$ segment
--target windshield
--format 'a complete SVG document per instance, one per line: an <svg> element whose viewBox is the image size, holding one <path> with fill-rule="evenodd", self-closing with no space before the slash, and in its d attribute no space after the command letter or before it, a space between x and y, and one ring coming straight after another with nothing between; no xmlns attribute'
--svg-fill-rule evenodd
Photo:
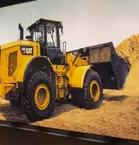
<svg viewBox="0 0 139 145"><path fill-rule="evenodd" d="M46 29L47 35L46 33L47 39L47 47L58 47L57 40L57 29L55 24L51 23L47 23L46 27L47 31ZM45 41L45 37L44 39L45 35L44 26L40 26L35 29L34 30L32 33L33 33L33 40L38 42L39 43L44 43Z"/></svg>

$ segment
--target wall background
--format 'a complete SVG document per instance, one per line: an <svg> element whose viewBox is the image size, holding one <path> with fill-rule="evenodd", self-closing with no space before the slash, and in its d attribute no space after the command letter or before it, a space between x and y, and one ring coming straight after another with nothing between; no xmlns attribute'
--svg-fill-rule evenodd
<svg viewBox="0 0 139 145"><path fill-rule="evenodd" d="M38 0L32 2L20 4L2 8L0 10L0 44L2 44L19 39L18 23L20 22L25 28L35 21L41 17L52 19L61 20L64 26L64 35L62 39L63 41L66 40L68 44L67 46L67 50L72 50L77 48L106 42L113 41L115 46L119 44L123 39L131 35L139 33L139 10L138 8L139 4L139 0L79 0L42 0Z"/></svg>

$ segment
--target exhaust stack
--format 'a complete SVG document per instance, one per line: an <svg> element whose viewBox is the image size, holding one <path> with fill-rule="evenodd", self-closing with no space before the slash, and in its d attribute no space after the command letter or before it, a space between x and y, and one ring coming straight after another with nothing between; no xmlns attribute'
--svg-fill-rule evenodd
<svg viewBox="0 0 139 145"><path fill-rule="evenodd" d="M20 31L20 40L23 40L24 38L24 30L21 24L19 23L18 27Z"/></svg>

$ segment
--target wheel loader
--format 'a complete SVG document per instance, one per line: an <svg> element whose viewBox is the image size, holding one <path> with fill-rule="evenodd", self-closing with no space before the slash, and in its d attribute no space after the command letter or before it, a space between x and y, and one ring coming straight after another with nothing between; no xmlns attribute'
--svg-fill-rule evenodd
<svg viewBox="0 0 139 145"><path fill-rule="evenodd" d="M130 64L129 64L119 57L116 53L112 42L90 46L85 47L77 49L73 51L66 51L66 41L62 42L60 38L63 33L63 22L41 18L27 28L29 34L24 40L24 30L21 24L19 22L20 38L16 41L7 43L0 46L0 97L10 101L11 105L16 105L23 108L27 116L30 121L34 121L46 119L50 118L52 114L57 100L67 99L71 99L73 103L81 108L90 109L95 109L101 106L103 99L103 89L122 89L124 85L125 80L130 68Z"/></svg>

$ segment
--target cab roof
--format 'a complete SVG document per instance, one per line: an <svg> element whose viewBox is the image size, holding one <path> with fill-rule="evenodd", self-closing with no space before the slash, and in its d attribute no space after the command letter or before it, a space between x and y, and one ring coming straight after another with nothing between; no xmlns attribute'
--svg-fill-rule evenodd
<svg viewBox="0 0 139 145"><path fill-rule="evenodd" d="M44 25L42 24L46 24L46 22L58 23L62 23L63 22L59 21L48 19L41 18L27 28L27 30L31 31L33 28L41 24Z"/></svg>

